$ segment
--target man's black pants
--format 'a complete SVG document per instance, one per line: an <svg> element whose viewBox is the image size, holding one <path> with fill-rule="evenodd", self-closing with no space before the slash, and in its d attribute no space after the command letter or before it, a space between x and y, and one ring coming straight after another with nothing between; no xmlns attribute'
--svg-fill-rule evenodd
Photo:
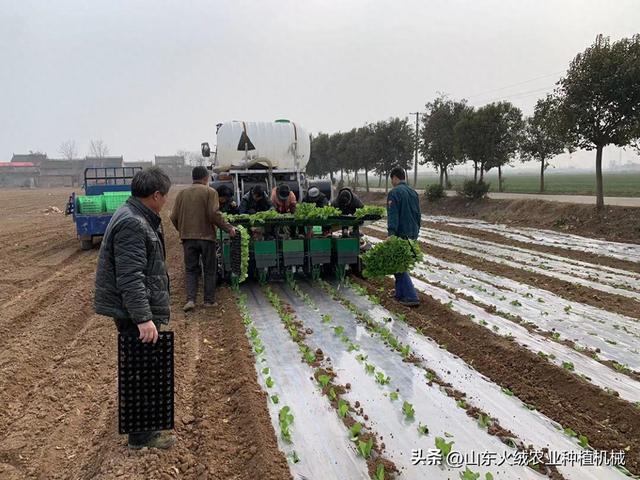
<svg viewBox="0 0 640 480"><path fill-rule="evenodd" d="M204 269L204 303L213 303L215 298L216 278L217 269L216 246L216 242L207 240L196 240L188 239L183 241L186 281L187 301L196 301L199 279Z"/></svg>

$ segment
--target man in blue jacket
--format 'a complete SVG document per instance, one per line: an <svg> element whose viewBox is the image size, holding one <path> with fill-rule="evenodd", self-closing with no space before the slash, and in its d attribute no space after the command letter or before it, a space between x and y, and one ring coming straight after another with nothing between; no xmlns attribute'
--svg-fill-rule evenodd
<svg viewBox="0 0 640 480"><path fill-rule="evenodd" d="M416 240L420 229L421 215L418 193L407 185L405 170L399 167L394 167L390 173L391 181L394 188L389 192L387 200L388 235L408 239ZM395 297L401 303L408 306L418 306L420 302L408 272L395 273Z"/></svg>

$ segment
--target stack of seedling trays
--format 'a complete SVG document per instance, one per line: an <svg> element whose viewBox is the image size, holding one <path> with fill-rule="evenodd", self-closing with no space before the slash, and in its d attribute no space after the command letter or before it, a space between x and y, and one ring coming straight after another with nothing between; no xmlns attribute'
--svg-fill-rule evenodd
<svg viewBox="0 0 640 480"><path fill-rule="evenodd" d="M124 204L131 195L130 192L106 192L103 194L106 211L108 213L114 213L118 208Z"/></svg>
<svg viewBox="0 0 640 480"><path fill-rule="evenodd" d="M119 430L121 434L168 430L174 428L174 372L173 349L174 341L173 332L160 332L156 344L140 342L137 331L118 334L118 360L119 364L118 375L119 401Z"/></svg>
<svg viewBox="0 0 640 480"><path fill-rule="evenodd" d="M103 196L100 195L96 196L77 196L78 213L83 214L99 214L104 212L104 203Z"/></svg>

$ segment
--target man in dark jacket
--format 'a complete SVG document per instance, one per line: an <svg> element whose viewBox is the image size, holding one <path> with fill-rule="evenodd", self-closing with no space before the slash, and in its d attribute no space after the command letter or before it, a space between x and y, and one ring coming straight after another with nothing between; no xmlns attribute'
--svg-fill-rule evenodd
<svg viewBox="0 0 640 480"><path fill-rule="evenodd" d="M336 200L331 205L337 208L341 211L343 215L353 215L358 208L362 208L364 205L360 200L353 192L349 187L344 187L339 190Z"/></svg>
<svg viewBox="0 0 640 480"><path fill-rule="evenodd" d="M242 197L240 207L240 214L251 214L272 209L273 205L263 186L261 185L255 185Z"/></svg>
<svg viewBox="0 0 640 480"><path fill-rule="evenodd" d="M174 226L178 230L183 247L184 253L186 284L186 302L183 309L187 313L195 308L199 279L202 274L201 263L204 271L204 307L214 306L217 264L216 249L216 226L227 232L231 237L235 236L236 230L224 220L219 210L218 192L209 186L209 174L207 169L201 165L192 169L192 177L193 183L190 187L180 191L173 206L170 218Z"/></svg>
<svg viewBox="0 0 640 480"><path fill-rule="evenodd" d="M325 195L320 191L318 187L313 186L309 188L307 193L303 200L303 203L311 203L320 208L328 205L328 201Z"/></svg>
<svg viewBox="0 0 640 480"><path fill-rule="evenodd" d="M418 193L407 185L405 171L399 167L395 167L390 174L393 188L388 194L387 203L388 235L408 239L416 240L420 229L421 217ZM395 274L395 296L398 301L408 306L416 306L420 304L419 299L408 272Z"/></svg>
<svg viewBox="0 0 640 480"><path fill-rule="evenodd" d="M96 290L94 304L96 313L114 318L119 332L138 332L141 342L157 342L160 325L168 323L170 318L169 279L165 265L166 252L163 231L159 214L165 203L171 183L169 178L159 167L152 167L135 173L131 185L132 195L125 204L115 212L104 235L99 255L96 277ZM173 436L157 432L129 433L129 446L135 449L145 447L168 448L176 442Z"/></svg>

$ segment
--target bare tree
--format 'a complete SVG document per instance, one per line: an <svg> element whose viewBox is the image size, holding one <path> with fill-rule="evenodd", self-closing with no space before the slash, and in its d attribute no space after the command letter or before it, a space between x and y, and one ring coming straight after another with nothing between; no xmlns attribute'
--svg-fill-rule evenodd
<svg viewBox="0 0 640 480"><path fill-rule="evenodd" d="M68 160L72 160L78 157L78 152L75 140L71 139L66 141L61 144L58 151L63 158Z"/></svg>
<svg viewBox="0 0 640 480"><path fill-rule="evenodd" d="M100 158L106 157L109 153L109 150L107 146L103 141L104 140L98 139L100 140L91 140L89 147L89 155L93 157Z"/></svg>
<svg viewBox="0 0 640 480"><path fill-rule="evenodd" d="M204 165L205 161L204 157L202 157L201 153L196 151L178 150L176 153L177 156L182 156L185 160L186 165L196 166L200 166Z"/></svg>

